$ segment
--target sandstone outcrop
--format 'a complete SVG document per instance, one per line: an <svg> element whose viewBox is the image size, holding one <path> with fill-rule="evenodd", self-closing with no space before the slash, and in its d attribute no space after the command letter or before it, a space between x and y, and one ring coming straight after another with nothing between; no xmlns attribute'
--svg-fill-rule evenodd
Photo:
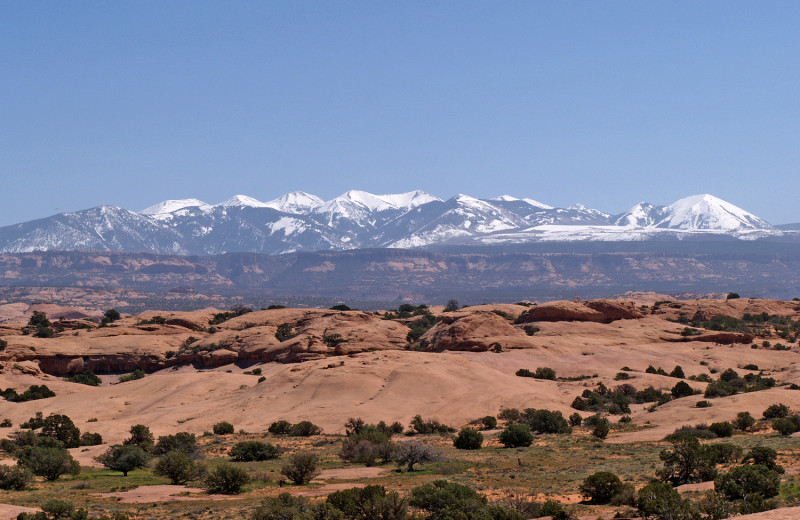
<svg viewBox="0 0 800 520"><path fill-rule="evenodd" d="M477 313L461 314L450 316L446 314L442 315L441 320L422 336L419 344L427 351L471 351L478 352L490 350L495 344L499 344L503 348L518 348L525 345L529 342L528 337L524 332L510 324L508 320L492 312L475 312Z"/></svg>
<svg viewBox="0 0 800 520"><path fill-rule="evenodd" d="M643 316L633 301L597 300L589 301L561 301L549 302L532 308L526 311L519 317L518 322L525 323L540 321L585 321L607 323L622 319L637 319Z"/></svg>

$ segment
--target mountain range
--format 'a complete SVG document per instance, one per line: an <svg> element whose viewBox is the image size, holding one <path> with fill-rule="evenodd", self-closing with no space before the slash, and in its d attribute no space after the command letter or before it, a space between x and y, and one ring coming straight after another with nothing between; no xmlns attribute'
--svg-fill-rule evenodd
<svg viewBox="0 0 800 520"><path fill-rule="evenodd" d="M219 204L209 204L197 199L167 200L137 212L113 206L102 206L26 222L0 228L0 252L9 253L56 250L92 250L149 252L158 254L209 255L237 252L280 254L308 251L343 250L371 248L426 248L438 246L517 244L551 241L633 241L708 238L751 240L771 237L792 241L800 239L800 231L792 226L774 226L735 205L708 194L687 197L667 206L639 203L623 214L615 215L578 205L567 208L556 208L529 198L519 198L507 195L491 199L479 199L460 194L445 201L422 191L384 195L352 190L328 201L304 192L292 192L266 203L245 195L237 195Z"/></svg>

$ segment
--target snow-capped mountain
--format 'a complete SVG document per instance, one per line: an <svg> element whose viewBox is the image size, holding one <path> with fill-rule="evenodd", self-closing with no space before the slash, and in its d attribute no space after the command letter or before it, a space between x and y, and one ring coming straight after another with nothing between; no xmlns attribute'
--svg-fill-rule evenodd
<svg viewBox="0 0 800 520"><path fill-rule="evenodd" d="M253 252L275 254L304 251L368 248L409 248L448 244L453 245L523 243L542 241L613 241L681 239L690 237L716 235L742 239L755 239L769 236L792 240L800 238L798 230L774 227L758 217L732 204L710 195L694 195L663 207L643 202L616 216L578 204L565 208L556 208L532 199L504 195L491 199L479 199L463 194L444 200L421 191L397 194L375 195L364 191L352 190L327 201L305 192L293 192L266 202L244 195L237 195L217 204L209 204L197 199L166 200L136 213L118 207L103 206L0 228L0 252L25 252L37 250L108 250L201 255L231 252Z"/></svg>
<svg viewBox="0 0 800 520"><path fill-rule="evenodd" d="M770 230L774 227L752 214L728 202L708 194L703 194L683 198L668 206L656 206L652 204L642 202L614 220L615 225L620 225L644 228L656 228L692 231L710 231L715 232L745 230Z"/></svg>

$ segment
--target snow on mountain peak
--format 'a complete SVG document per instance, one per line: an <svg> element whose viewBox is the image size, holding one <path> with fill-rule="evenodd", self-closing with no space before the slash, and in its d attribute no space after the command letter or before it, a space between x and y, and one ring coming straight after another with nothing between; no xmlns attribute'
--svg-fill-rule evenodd
<svg viewBox="0 0 800 520"><path fill-rule="evenodd" d="M521 200L535 207L542 209L551 210L549 209L554 209L552 206L542 203L533 199L527 198L522 198Z"/></svg>
<svg viewBox="0 0 800 520"><path fill-rule="evenodd" d="M156 215L170 213L189 207L208 207L209 205L202 201L194 198L190 198L188 199L166 200L140 211L139 214L146 215Z"/></svg>
<svg viewBox="0 0 800 520"><path fill-rule="evenodd" d="M281 196L266 203L266 207L270 207L274 209L288 213L299 214L303 214L308 212L313 209L322 205L325 202L317 196L300 191L295 191Z"/></svg>
<svg viewBox="0 0 800 520"><path fill-rule="evenodd" d="M657 224L658 227L689 230L707 230L730 231L741 229L772 229L771 225L752 214L728 202L708 194L701 194L683 198L664 208L666 218Z"/></svg>
<svg viewBox="0 0 800 520"><path fill-rule="evenodd" d="M267 204L256 199L245 195L237 194L225 201L216 205L218 206L227 208L228 207L253 207L257 208L262 207L268 207Z"/></svg>
<svg viewBox="0 0 800 520"><path fill-rule="evenodd" d="M391 204L398 209L411 209L418 206L432 202L442 202L439 198L420 190L413 190L415 191L397 194L390 194L378 195L377 197Z"/></svg>

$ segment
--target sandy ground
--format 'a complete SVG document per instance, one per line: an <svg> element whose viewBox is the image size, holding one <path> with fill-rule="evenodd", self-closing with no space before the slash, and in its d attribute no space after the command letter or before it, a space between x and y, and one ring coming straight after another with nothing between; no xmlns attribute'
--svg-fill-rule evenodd
<svg viewBox="0 0 800 520"><path fill-rule="evenodd" d="M7 504L0 504L0 520L11 520L16 519L19 514L24 512L29 513L34 513L40 510L37 508L32 508Z"/></svg>
<svg viewBox="0 0 800 520"><path fill-rule="evenodd" d="M790 508L782 508L780 509L736 517L737 520L796 520L800 519L800 507L794 507Z"/></svg>
<svg viewBox="0 0 800 520"><path fill-rule="evenodd" d="M211 494L206 494L204 489L177 485L151 485L149 486L141 486L124 492L96 493L92 496L115 499L123 503L143 503L198 500L232 500L237 498L229 495Z"/></svg>

